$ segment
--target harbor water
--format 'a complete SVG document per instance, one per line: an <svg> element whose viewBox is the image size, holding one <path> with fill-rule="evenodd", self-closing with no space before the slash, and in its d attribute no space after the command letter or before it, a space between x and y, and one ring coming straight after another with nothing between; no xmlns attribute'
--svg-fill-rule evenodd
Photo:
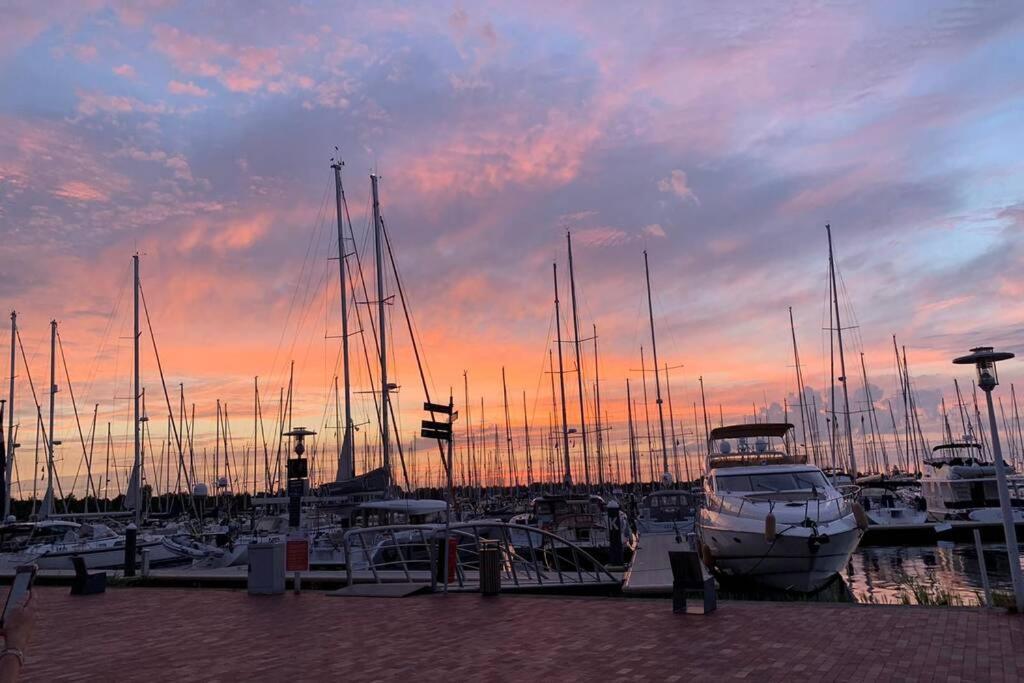
<svg viewBox="0 0 1024 683"><path fill-rule="evenodd" d="M916 603L920 593L954 604L972 605L983 604L984 594L981 568L975 545L941 542L936 545L915 547L861 547L853 556L842 578L849 595L855 601L865 603ZM982 548L990 588L995 593L1013 595L1006 544L986 543Z"/></svg>

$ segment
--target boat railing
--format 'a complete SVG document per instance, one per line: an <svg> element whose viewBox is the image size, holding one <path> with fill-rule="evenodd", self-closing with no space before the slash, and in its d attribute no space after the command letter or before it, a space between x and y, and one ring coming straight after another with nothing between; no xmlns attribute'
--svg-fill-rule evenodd
<svg viewBox="0 0 1024 683"><path fill-rule="evenodd" d="M495 543L499 553L502 585L513 588L527 588L592 585L617 585L620 581L588 552L560 536L536 527L490 521L454 523L447 528L439 525L407 525L351 529L344 536L347 583L363 582L380 583L399 581L409 583L447 583L452 588L475 590L480 584L480 550L483 542ZM446 577L440 563L445 562L444 551L452 564Z"/></svg>
<svg viewBox="0 0 1024 683"><path fill-rule="evenodd" d="M764 515L763 508L756 511L752 509L752 505L768 503L771 512L781 505L792 508L803 502L804 518L818 523L832 521L853 514L853 504L860 490L858 486L846 486L836 494L825 498L807 495L804 500L792 499L787 501L766 499L771 493L760 494L756 493L736 496L724 496L720 494L712 494L707 502L707 508L720 513L754 518ZM788 492L772 492L776 495ZM795 491L790 493L796 494L801 492Z"/></svg>

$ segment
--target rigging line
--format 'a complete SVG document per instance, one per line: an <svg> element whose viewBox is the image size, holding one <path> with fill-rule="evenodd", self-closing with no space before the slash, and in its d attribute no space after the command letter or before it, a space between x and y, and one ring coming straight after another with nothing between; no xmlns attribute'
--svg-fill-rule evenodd
<svg viewBox="0 0 1024 683"><path fill-rule="evenodd" d="M139 281L138 286L149 332L151 337L154 354L168 411L169 420L174 436L178 454L180 468L185 470L184 456L181 437L171 404L163 370L148 309L141 281ZM192 483L186 470L185 482L190 492L192 489ZM194 498L190 497L195 508Z"/></svg>
<svg viewBox="0 0 1024 683"><path fill-rule="evenodd" d="M69 393L72 403L76 425L82 448L83 456L83 460L87 466L87 476L85 497L88 497L90 485L92 485L91 463L84 439L84 434L81 425L79 415L64 351L61 336L58 330L56 336L62 364L64 369ZM79 466L77 470L70 490L73 493L77 485L78 476L80 477L82 461L80 461Z"/></svg>
<svg viewBox="0 0 1024 683"><path fill-rule="evenodd" d="M311 232L303 261L292 295L284 322L281 327L281 332L271 365L271 372L270 377L276 377L275 370L288 328L289 323L302 282L306 266L309 261L312 250L314 239L322 229L322 215L324 214L330 188L330 180L325 185L323 195L315 224L317 228Z"/></svg>
<svg viewBox="0 0 1024 683"><path fill-rule="evenodd" d="M383 217L381 217L381 228L395 280L396 285L410 336L417 365L426 401L432 403L431 396L414 330L413 325L400 275L396 265L387 227ZM439 456L443 464L444 472L448 475L448 464L443 443L437 439ZM434 417L433 412L430 419Z"/></svg>

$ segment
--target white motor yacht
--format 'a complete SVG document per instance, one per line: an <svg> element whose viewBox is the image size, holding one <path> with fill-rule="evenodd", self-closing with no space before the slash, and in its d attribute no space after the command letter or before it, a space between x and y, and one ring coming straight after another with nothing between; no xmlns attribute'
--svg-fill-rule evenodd
<svg viewBox="0 0 1024 683"><path fill-rule="evenodd" d="M853 492L844 493L835 488L819 469L790 454L786 446L793 425L785 423L763 423L721 427L711 431L704 505L698 516L698 531L705 562L722 575L749 579L771 587L799 592L812 592L820 588L845 567L859 542L868 521L862 510L852 499Z"/></svg>
<svg viewBox="0 0 1024 683"><path fill-rule="evenodd" d="M965 521L998 523L1002 521L995 472L995 464L984 457L980 444L966 440L961 442L943 444L935 447L930 458L923 461L924 471L921 481L922 493L927 503L927 515L933 521ZM1018 523L1024 522L1024 477L1014 473L1013 468L1007 463L1007 482L1011 496L1013 519Z"/></svg>
<svg viewBox="0 0 1024 683"><path fill-rule="evenodd" d="M123 567L125 559L125 537L102 523L82 523L53 519L12 525L10 530L14 532L14 527L22 527L25 532L18 547L9 547L0 562L9 566L33 561L41 569L73 569L72 557L81 556L89 569L110 569ZM151 566L188 560L163 543L161 537L139 534L136 547L138 552L148 549Z"/></svg>

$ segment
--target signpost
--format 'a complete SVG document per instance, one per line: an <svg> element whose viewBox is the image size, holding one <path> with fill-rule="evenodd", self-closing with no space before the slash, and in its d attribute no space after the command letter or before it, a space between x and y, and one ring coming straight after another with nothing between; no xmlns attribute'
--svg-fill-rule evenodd
<svg viewBox="0 0 1024 683"><path fill-rule="evenodd" d="M430 413L432 419L435 414L448 415L448 422L440 422L433 419L421 421L421 437L436 440L447 443L446 460L447 481L448 495L446 501L445 533L442 553L443 555L444 594L447 594L452 562L455 558L449 545L451 513L454 501L453 476L453 424L459 414L454 410L453 399L450 394L448 405L424 402L424 410Z"/></svg>

